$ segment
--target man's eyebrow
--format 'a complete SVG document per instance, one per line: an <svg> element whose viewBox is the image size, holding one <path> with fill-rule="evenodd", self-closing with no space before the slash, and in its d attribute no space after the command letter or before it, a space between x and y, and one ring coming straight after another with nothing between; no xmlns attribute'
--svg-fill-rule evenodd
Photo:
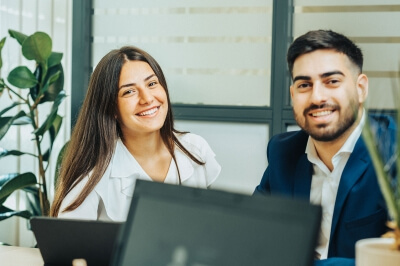
<svg viewBox="0 0 400 266"><path fill-rule="evenodd" d="M134 86L137 84L135 83L129 83L127 84L121 85L119 88L119 90L125 87L129 87ZM157 75L153 74L151 74L151 75L145 78L144 81L147 81L153 77Z"/></svg>
<svg viewBox="0 0 400 266"><path fill-rule="evenodd" d="M336 74L343 75L344 77L344 73L340 71L329 71L331 72L327 72L320 75L321 78L325 78L333 75L338 75ZM293 79L293 83L297 81L298 80L307 80L305 81L311 80L311 77L309 76L297 76Z"/></svg>
<svg viewBox="0 0 400 266"><path fill-rule="evenodd" d="M309 76L297 76L293 79L293 83L297 81L298 80L311 80L311 77Z"/></svg>
<svg viewBox="0 0 400 266"><path fill-rule="evenodd" d="M332 72L327 72L320 75L321 78L325 78L330 76L338 74L344 76L345 76L343 72L339 71L330 71Z"/></svg>

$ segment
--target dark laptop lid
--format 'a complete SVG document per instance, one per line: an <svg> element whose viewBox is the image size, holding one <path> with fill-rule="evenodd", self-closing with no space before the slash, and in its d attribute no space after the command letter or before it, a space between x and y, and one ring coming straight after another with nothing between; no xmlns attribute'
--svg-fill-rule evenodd
<svg viewBox="0 0 400 266"><path fill-rule="evenodd" d="M122 223L114 222L93 221L42 217L34 217L30 219L31 229L35 236L36 240L46 266L47 265L72 265L72 260L78 258L84 258L88 265L109 265L115 240Z"/></svg>
<svg viewBox="0 0 400 266"><path fill-rule="evenodd" d="M294 265L299 266L312 264L321 218L321 208L304 201L299 201L273 196L266 197L252 196L213 190L209 190L137 180L133 197L127 221L120 231L112 261L112 265L116 266L139 265L165 265L172 266L195 265L233 265Z"/></svg>

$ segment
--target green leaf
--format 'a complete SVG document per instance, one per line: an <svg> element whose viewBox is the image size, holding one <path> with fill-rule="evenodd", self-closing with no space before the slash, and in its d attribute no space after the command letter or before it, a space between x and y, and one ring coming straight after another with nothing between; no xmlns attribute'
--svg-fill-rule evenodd
<svg viewBox="0 0 400 266"><path fill-rule="evenodd" d="M50 76L49 81L48 80L49 85L55 82L59 77L61 73L59 72L61 71L57 71L55 74Z"/></svg>
<svg viewBox="0 0 400 266"><path fill-rule="evenodd" d="M54 101L52 108L52 110L58 110L59 105L61 104L63 100L66 96L65 91L61 90L63 91L60 91Z"/></svg>
<svg viewBox="0 0 400 266"><path fill-rule="evenodd" d="M13 102L13 104L8 107L7 107L0 111L0 117L5 113L10 110L16 106L21 105L19 104L23 104L18 102Z"/></svg>
<svg viewBox="0 0 400 266"><path fill-rule="evenodd" d="M368 151L370 155L375 171L380 189L384 198L390 214L394 221L400 221L400 212L396 207L396 203L395 196L391 188L391 184L389 175L387 171L385 171L385 163L384 163L377 146L375 140L369 121L368 116L365 121L365 124L362 131L362 136L366 145Z"/></svg>
<svg viewBox="0 0 400 266"><path fill-rule="evenodd" d="M23 66L19 66L12 70L9 74L7 79L10 84L14 85L14 86L22 89L26 88L30 88L36 85L38 82L33 74L27 67Z"/></svg>
<svg viewBox="0 0 400 266"><path fill-rule="evenodd" d="M50 113L46 119L43 123L38 129L33 132L36 136L43 136L46 131L52 126L54 122L57 117L58 107L66 96L65 93L65 91L60 91L60 92L55 99Z"/></svg>
<svg viewBox="0 0 400 266"><path fill-rule="evenodd" d="M19 175L19 173L10 173L6 174L0 175L0 188L7 182L12 179Z"/></svg>
<svg viewBox="0 0 400 266"><path fill-rule="evenodd" d="M23 152L16 150L10 150L2 149L0 152L0 158L12 155L13 156L19 156L23 155L27 154L25 155L30 155L36 157L38 157L35 154Z"/></svg>
<svg viewBox="0 0 400 266"><path fill-rule="evenodd" d="M39 95L40 95L48 91L49 86L53 83L59 78L60 74L60 73L58 70L57 72L50 76L49 77L46 82L45 84L46 85L42 87L39 93Z"/></svg>
<svg viewBox="0 0 400 266"><path fill-rule="evenodd" d="M36 178L34 174L30 172L26 173L20 174L9 180L0 187L0 205L2 205L8 197L10 195L15 191L19 189L21 189L27 186L36 184Z"/></svg>
<svg viewBox="0 0 400 266"><path fill-rule="evenodd" d="M64 85L64 75L63 68L61 64L58 64L48 69L46 77L44 81L46 85L47 80L56 73L59 72L59 75L57 80L49 85L47 89L44 93L44 97L40 100L41 103L49 101L54 101L58 95L63 89Z"/></svg>
<svg viewBox="0 0 400 266"><path fill-rule="evenodd" d="M23 188L24 189L22 190L26 192L28 207L27 208L34 216L38 216L42 215L42 213L40 205L39 191L39 187L35 185L36 186L30 186Z"/></svg>
<svg viewBox="0 0 400 266"><path fill-rule="evenodd" d="M21 46L23 42L24 42L27 37L28 36L24 34L13 30L9 30L8 33L9 31L10 36L16 39Z"/></svg>
<svg viewBox="0 0 400 266"><path fill-rule="evenodd" d="M57 115L58 114L53 112L49 114L49 115L40 127L41 128L39 128L33 132L36 136L43 136L46 131L51 127L53 122L55 119Z"/></svg>
<svg viewBox="0 0 400 266"><path fill-rule="evenodd" d="M2 139L9 129L15 120L21 117L26 116L25 112L21 110L18 114L13 117L0 117L0 140Z"/></svg>
<svg viewBox="0 0 400 266"><path fill-rule="evenodd" d="M63 53L56 52L52 52L49 58L48 59L48 68L50 68L59 64L60 64L61 61L63 56Z"/></svg>
<svg viewBox="0 0 400 266"><path fill-rule="evenodd" d="M32 124L32 121L30 117L28 116L23 116L21 117L16 119L13 123L13 125L25 125Z"/></svg>
<svg viewBox="0 0 400 266"><path fill-rule="evenodd" d="M4 90L5 86L3 79L0 78L0 98Z"/></svg>
<svg viewBox="0 0 400 266"><path fill-rule="evenodd" d="M22 156L20 155L26 154L17 150L9 150L3 149L0 153L0 158L11 155L18 156Z"/></svg>
<svg viewBox="0 0 400 266"><path fill-rule="evenodd" d="M1 53L2 49L4 46L6 39L6 38L5 36L2 40L1 38L0 45L0 70L1 70L3 63Z"/></svg>
<svg viewBox="0 0 400 266"><path fill-rule="evenodd" d="M52 128L54 130L53 141L54 141L60 130L62 123L63 117L62 117L59 115L57 115L57 116L53 123Z"/></svg>
<svg viewBox="0 0 400 266"><path fill-rule="evenodd" d="M7 219L11 217L16 216L22 217L27 219L31 218L32 214L28 211L27 210L19 211L12 210L4 206L0 206L0 221Z"/></svg>
<svg viewBox="0 0 400 266"><path fill-rule="evenodd" d="M47 34L43 32L36 32L32 35L28 36L22 44L22 52L25 58L29 60L34 60L42 64L46 64L46 63L52 52L52 41L48 34Z"/></svg>
<svg viewBox="0 0 400 266"><path fill-rule="evenodd" d="M33 101L35 101L39 93L40 89L40 85L38 82L36 85L30 88L30 95ZM39 81L41 80L42 73L42 69L41 65L37 65L37 66L33 74L34 75L36 80Z"/></svg>
<svg viewBox="0 0 400 266"><path fill-rule="evenodd" d="M62 120L63 118L61 116L57 115L53 122L52 126L49 128L50 142L50 146L48 150L43 154L43 159L44 161L48 161L50 157L51 152L55 139L58 134L62 124Z"/></svg>

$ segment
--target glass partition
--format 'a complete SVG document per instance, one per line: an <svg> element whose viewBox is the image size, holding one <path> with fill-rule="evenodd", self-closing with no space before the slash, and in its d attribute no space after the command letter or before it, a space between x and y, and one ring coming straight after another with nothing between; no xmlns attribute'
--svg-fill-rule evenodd
<svg viewBox="0 0 400 266"><path fill-rule="evenodd" d="M352 0L328 0L324 1L302 0L294 0L293 31L294 38L310 30L317 29L330 29L344 34L358 44L363 51L364 55L364 67L363 71L369 78L369 94L366 106L370 109L394 109L396 101L400 100L398 99L400 84L399 85L400 47L400 2L397 0L364 0L360 1Z"/></svg>

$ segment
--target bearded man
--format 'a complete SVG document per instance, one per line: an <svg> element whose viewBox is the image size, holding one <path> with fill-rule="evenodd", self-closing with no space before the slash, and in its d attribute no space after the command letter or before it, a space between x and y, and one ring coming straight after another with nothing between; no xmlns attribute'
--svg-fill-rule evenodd
<svg viewBox="0 0 400 266"><path fill-rule="evenodd" d="M368 115L363 107L368 94L368 77L362 73L363 57L361 50L353 42L343 35L329 30L318 30L309 32L297 38L290 46L287 55L287 60L292 79L290 91L295 119L301 131L288 132L272 137L268 145L267 154L269 164L260 183L256 188L254 194L273 194L305 199L314 204L321 205L323 210L319 242L315 251L316 265L354 265L355 243L361 239L381 236L387 229L385 225L388 220L388 213L369 154L361 136L362 129ZM386 139L385 143L394 143L396 132L393 119L386 116L374 116L369 118L371 125L378 130L377 139ZM393 153L392 146L386 147L380 146L385 157L389 158Z"/></svg>

